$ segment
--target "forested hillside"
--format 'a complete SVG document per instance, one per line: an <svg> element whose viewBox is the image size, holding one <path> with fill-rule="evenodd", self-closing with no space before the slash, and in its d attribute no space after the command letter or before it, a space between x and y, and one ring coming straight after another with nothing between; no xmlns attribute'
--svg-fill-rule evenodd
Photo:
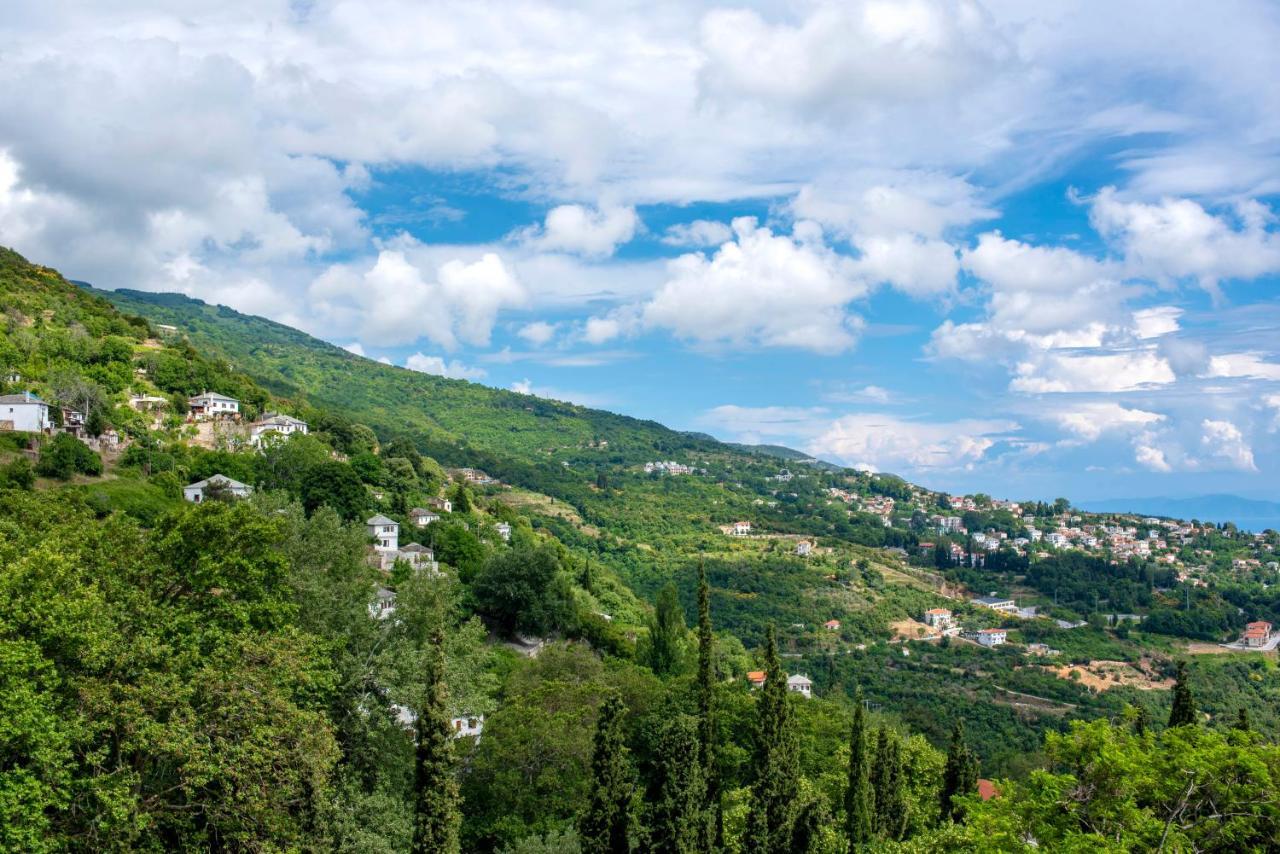
<svg viewBox="0 0 1280 854"><path fill-rule="evenodd" d="M747 450L642 421L380 365L276 324L176 296L90 292L7 251L0 255L0 361L7 393L47 401L56 423L44 431L0 433L0 851L225 850L248 851L757 852L1109 850L1268 851L1280 846L1279 678L1274 653L1238 650L1200 656L1190 639L1226 640L1279 605L1265 579L1276 538L1169 521L1081 516L1068 504L939 495L895 478L814 465L786 449ZM189 396L208 390L237 399L240 413L218 421L189 411ZM310 427L286 436L254 433L264 412L282 412ZM1081 545L1031 545L1031 531L1081 529ZM1168 562L1119 552L1138 541L1167 544ZM996 590L1030 609L999 611L970 599ZM1116 528L1106 552L1086 553L1083 538ZM399 531L396 548L375 546L388 525ZM947 631L925 621L945 611Z"/></svg>

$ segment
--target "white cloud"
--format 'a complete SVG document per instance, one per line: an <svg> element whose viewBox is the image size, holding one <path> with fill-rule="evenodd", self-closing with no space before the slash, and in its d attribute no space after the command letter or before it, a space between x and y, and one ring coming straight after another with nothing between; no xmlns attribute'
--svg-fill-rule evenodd
<svg viewBox="0 0 1280 854"><path fill-rule="evenodd" d="M1122 200L1114 188L1105 188L1094 198L1089 216L1095 228L1123 251L1129 264L1136 272L1158 278L1195 278L1206 288L1214 290L1222 279L1235 278L1249 279L1280 271L1280 235L1270 228L1277 221L1272 211L1256 201L1239 202L1234 211L1234 221L1210 213L1197 202L1187 199L1166 198L1157 203Z"/></svg>
<svg viewBox="0 0 1280 854"><path fill-rule="evenodd" d="M877 385L869 384L861 387L845 388L837 388L823 393L822 398L827 401L842 403L866 403L887 404L894 400L894 396L889 390Z"/></svg>
<svg viewBox="0 0 1280 854"><path fill-rule="evenodd" d="M405 363L405 367L411 370L452 379L478 380L483 378L488 374L482 369L468 366L457 360L447 361L439 356L430 356L417 352L408 357Z"/></svg>
<svg viewBox="0 0 1280 854"><path fill-rule="evenodd" d="M344 349L353 354L362 357L367 357L366 352L363 347L359 342L352 342L342 347Z"/></svg>
<svg viewBox="0 0 1280 854"><path fill-rule="evenodd" d="M945 241L929 239L905 233L891 236L858 237L853 241L862 254L858 266L859 273L873 283L886 283L912 296L923 297L949 292L954 286L959 269L959 263L955 248Z"/></svg>
<svg viewBox="0 0 1280 854"><path fill-rule="evenodd" d="M717 221L701 219L674 225L667 228L660 241L668 246L699 248L718 246L733 239L733 232L728 224Z"/></svg>
<svg viewBox="0 0 1280 854"><path fill-rule="evenodd" d="M828 410L822 407L799 407L779 406L747 407L736 405L721 405L706 411L698 421L720 434L733 440L754 444L782 441L794 441L798 438L815 436L829 420Z"/></svg>
<svg viewBox="0 0 1280 854"><path fill-rule="evenodd" d="M854 466L868 467L877 470L910 470L921 471L970 468L987 459L987 454L997 443L1020 428L1016 421L965 419L951 422L935 423L911 421L886 415L857 414L843 416L830 423L824 431L807 444L806 450L816 455L836 458Z"/></svg>
<svg viewBox="0 0 1280 854"><path fill-rule="evenodd" d="M1081 404L1052 413L1048 416L1064 430L1086 441L1095 441L1105 433L1116 431L1126 432L1139 431L1165 420L1164 415L1139 409L1129 408L1113 402L1104 401Z"/></svg>
<svg viewBox="0 0 1280 854"><path fill-rule="evenodd" d="M1205 419L1202 423L1201 445L1207 454L1225 462L1231 467L1244 471L1257 471L1252 450L1241 431L1230 421Z"/></svg>
<svg viewBox="0 0 1280 854"><path fill-rule="evenodd" d="M497 254L487 253L472 263L454 259L439 265L431 276L410 257L417 248L411 244L403 249L384 249L367 269L360 271L360 265L333 265L314 280L309 289L314 311L335 326L358 329L361 339L385 346L412 343L424 338L452 351L461 343L486 346L498 314L503 308L523 306L527 300L526 290Z"/></svg>
<svg viewBox="0 0 1280 854"><path fill-rule="evenodd" d="M1020 362L1015 367L1015 375L1009 386L1011 391L1036 394L1094 392L1126 392L1173 383L1176 378L1169 364L1152 351L1135 351L1090 355L1046 354L1036 359Z"/></svg>
<svg viewBox="0 0 1280 854"><path fill-rule="evenodd" d="M1167 473L1173 470L1163 450L1145 440L1141 440L1135 443L1135 461L1143 467L1156 472Z"/></svg>
<svg viewBox="0 0 1280 854"><path fill-rule="evenodd" d="M606 257L613 254L619 245L630 241L641 224L633 207L603 207L596 209L577 204L556 206L548 212L542 227L533 227L520 232L519 239L534 250L554 252L566 252L596 257Z"/></svg>
<svg viewBox="0 0 1280 854"><path fill-rule="evenodd" d="M1268 394L1263 397L1262 402L1264 407L1273 411L1272 417L1272 421L1269 428L1270 432L1280 431L1280 394Z"/></svg>
<svg viewBox="0 0 1280 854"><path fill-rule="evenodd" d="M1263 380L1280 381L1280 363L1270 362L1266 360L1263 354L1251 352L1244 353L1229 353L1209 358L1207 374L1210 377L1259 379Z"/></svg>
<svg viewBox="0 0 1280 854"><path fill-rule="evenodd" d="M544 346L552 340L556 333L556 325L543 321L535 321L521 327L517 334L534 346Z"/></svg>
<svg viewBox="0 0 1280 854"><path fill-rule="evenodd" d="M790 238L759 226L753 218L738 218L733 223L736 240L720 247L710 258L702 254L687 254L669 263L669 279L642 310L646 327L667 329L679 337L696 343L799 348L822 353L838 353L852 346L863 322L847 310L847 304L867 291L855 274L853 262L831 250L823 241L820 230L814 224L798 223ZM616 330L597 323L596 335Z"/></svg>

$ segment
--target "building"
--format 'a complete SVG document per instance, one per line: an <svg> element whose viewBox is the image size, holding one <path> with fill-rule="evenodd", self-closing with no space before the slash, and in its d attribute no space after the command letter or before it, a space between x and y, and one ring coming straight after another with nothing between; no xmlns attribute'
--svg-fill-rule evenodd
<svg viewBox="0 0 1280 854"><path fill-rule="evenodd" d="M422 528L426 527L435 522L439 521L441 517L437 514L424 508L414 508L409 511L409 520L417 527Z"/></svg>
<svg viewBox="0 0 1280 854"><path fill-rule="evenodd" d="M794 552L797 556L803 557L807 557L812 553L813 545L810 541L805 540L797 543Z"/></svg>
<svg viewBox="0 0 1280 854"><path fill-rule="evenodd" d="M427 502L430 507L439 512L452 513L452 503L449 499L443 498L430 498Z"/></svg>
<svg viewBox="0 0 1280 854"><path fill-rule="evenodd" d="M1060 655L1060 650L1050 647L1046 644L1042 643L1029 643L1026 647L1026 652L1030 655L1049 657L1054 657Z"/></svg>
<svg viewBox="0 0 1280 854"><path fill-rule="evenodd" d="M398 551L398 538L399 524L386 516L379 514L366 520L368 535L375 540L375 546L379 551L392 552Z"/></svg>
<svg viewBox="0 0 1280 854"><path fill-rule="evenodd" d="M224 418L235 418L239 416L240 404L237 399L207 391L188 399L188 408L191 416L196 420L204 420Z"/></svg>
<svg viewBox="0 0 1280 854"><path fill-rule="evenodd" d="M992 595L970 599L971 604L980 606L1005 613L1016 614L1018 609L1014 600Z"/></svg>
<svg viewBox="0 0 1280 854"><path fill-rule="evenodd" d="M511 537L512 527L509 523L504 522L500 522L495 525L495 528L504 541L509 542Z"/></svg>
<svg viewBox="0 0 1280 854"><path fill-rule="evenodd" d="M1271 623L1264 621L1255 621L1247 624L1240 642L1245 646L1257 648L1266 646L1272 636L1273 627Z"/></svg>
<svg viewBox="0 0 1280 854"><path fill-rule="evenodd" d="M463 716L451 718L451 723L454 738L474 737L478 741L482 733L484 722L484 715L477 716Z"/></svg>
<svg viewBox="0 0 1280 854"><path fill-rule="evenodd" d="M796 674L789 677L787 681L787 691L799 694L807 699L812 697L812 683L810 679L803 675Z"/></svg>
<svg viewBox="0 0 1280 854"><path fill-rule="evenodd" d="M370 616L378 620L386 619L394 614L396 606L396 596L395 592L385 587L378 587L374 599L368 607Z"/></svg>
<svg viewBox="0 0 1280 854"><path fill-rule="evenodd" d="M259 420L250 425L250 444L259 445L266 436L273 433L285 437L298 433L306 435L309 429L307 423L294 417L278 413L268 413Z"/></svg>
<svg viewBox="0 0 1280 854"><path fill-rule="evenodd" d="M993 647L1001 645L1005 643L1007 639L1007 632L1003 629L988 628L977 631L976 640L980 645L988 647Z"/></svg>
<svg viewBox="0 0 1280 854"><path fill-rule="evenodd" d="M211 489L220 489L236 498L246 497L252 493L252 487L220 474L216 474L207 479L196 482L184 487L183 491L185 500L194 503L203 503Z"/></svg>
<svg viewBox="0 0 1280 854"><path fill-rule="evenodd" d="M418 543L410 543L396 550L393 560L403 560L415 571L425 569L438 573L439 565L435 560L433 550Z"/></svg>
<svg viewBox="0 0 1280 854"><path fill-rule="evenodd" d="M839 631L841 627L840 620L833 619L824 623L824 629L831 631Z"/></svg>
<svg viewBox="0 0 1280 854"><path fill-rule="evenodd" d="M0 396L0 431L32 432L37 433L48 431L52 426L49 414L49 405L30 391L17 394Z"/></svg>
<svg viewBox="0 0 1280 854"><path fill-rule="evenodd" d="M128 405L132 408L140 412L152 412L167 408L169 401L166 397L142 394L131 394Z"/></svg>
<svg viewBox="0 0 1280 854"><path fill-rule="evenodd" d="M78 438L85 438L87 434L86 427L87 420L85 414L77 410L66 407L62 407L60 410L63 431Z"/></svg>
<svg viewBox="0 0 1280 854"><path fill-rule="evenodd" d="M749 671L746 675L751 688L756 689L760 688L764 685L768 675L763 671Z"/></svg>
<svg viewBox="0 0 1280 854"><path fill-rule="evenodd" d="M750 534L752 530L752 526L750 522L746 521L739 521L730 526L730 533L734 536L746 536Z"/></svg>
<svg viewBox="0 0 1280 854"><path fill-rule="evenodd" d="M936 628L946 628L952 625L952 612L946 609L938 608L926 610L923 615L923 621L928 626Z"/></svg>

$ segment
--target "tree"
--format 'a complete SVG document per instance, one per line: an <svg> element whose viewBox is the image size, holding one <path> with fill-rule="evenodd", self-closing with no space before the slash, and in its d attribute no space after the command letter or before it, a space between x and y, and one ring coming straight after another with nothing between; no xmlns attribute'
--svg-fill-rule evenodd
<svg viewBox="0 0 1280 854"><path fill-rule="evenodd" d="M705 563L700 560L698 594L698 672L699 754L705 783L706 805L710 820L703 825L705 835L698 846L704 852L713 850L722 835L723 817L720 796L719 776L717 772L715 702L715 678L713 658L714 637L710 612L710 589L705 570Z"/></svg>
<svg viewBox="0 0 1280 854"><path fill-rule="evenodd" d="M568 621L571 605L570 590L559 572L560 566L556 552L551 545L532 549L515 548L497 553L488 559L472 581L471 590L477 609L490 620L501 633L508 635L517 632L542 633L563 625Z"/></svg>
<svg viewBox="0 0 1280 854"><path fill-rule="evenodd" d="M68 480L76 474L101 475L103 470L101 458L87 446L69 434L62 433L56 436L42 449L36 467L36 472L42 476Z"/></svg>
<svg viewBox="0 0 1280 854"><path fill-rule="evenodd" d="M973 792L976 788L978 772L978 759L965 743L963 721L957 720L953 728L944 771L940 800L942 817L959 820L962 813L956 798Z"/></svg>
<svg viewBox="0 0 1280 854"><path fill-rule="evenodd" d="M673 673L679 666L685 632L684 615L678 599L678 594L674 583L667 583L659 593L655 606L655 611L649 625L649 664L655 673L661 676Z"/></svg>
<svg viewBox="0 0 1280 854"><path fill-rule="evenodd" d="M859 687L854 696L855 704L850 739L850 754L845 804L846 816L846 831L851 851L872 840L873 808L869 774L870 773L864 705L862 692Z"/></svg>
<svg viewBox="0 0 1280 854"><path fill-rule="evenodd" d="M1237 718L1234 724L1234 728L1240 731L1247 732L1251 731L1251 727L1249 715L1247 707L1241 706L1238 710Z"/></svg>
<svg viewBox="0 0 1280 854"><path fill-rule="evenodd" d="M708 814L704 808L705 788L699 753L698 723L687 715L680 715L668 721L660 733L649 794L648 843L646 850L662 854L693 854L701 849L702 842L708 835L706 829Z"/></svg>
<svg viewBox="0 0 1280 854"><path fill-rule="evenodd" d="M630 806L633 784L623 729L624 706L620 697L614 693L603 703L597 723L592 758L592 777L589 803L578 824L584 854L627 854L630 850L628 835L630 820Z"/></svg>
<svg viewBox="0 0 1280 854"><path fill-rule="evenodd" d="M438 624L433 631L429 644L427 662L426 695L418 713L415 727L417 739L414 770L414 825L413 854L456 854L459 850L459 828L460 822L458 786L452 759L452 734L444 675L445 662L443 634Z"/></svg>
<svg viewBox="0 0 1280 854"><path fill-rule="evenodd" d="M302 479L301 488L302 503L309 516L322 506L329 506L345 520L353 521L360 519L368 509L368 495L362 482L351 467L341 462L333 461L317 465L308 470Z"/></svg>
<svg viewBox="0 0 1280 854"><path fill-rule="evenodd" d="M1185 662L1178 662L1176 681L1173 691L1173 701L1168 724L1170 728L1182 726L1193 725L1199 721L1194 697L1187 683L1187 670Z"/></svg>
<svg viewBox="0 0 1280 854"><path fill-rule="evenodd" d="M889 840L898 840L901 836L907 823L907 805L904 784L900 742L896 734L886 728L881 728L878 735L876 754L871 776L875 807L875 831L879 837Z"/></svg>
<svg viewBox="0 0 1280 854"><path fill-rule="evenodd" d="M463 482L459 481L456 485L452 497L452 512L459 514L467 514L472 512L472 502L469 494Z"/></svg>
<svg viewBox="0 0 1280 854"><path fill-rule="evenodd" d="M779 660L774 626L770 624L766 633L765 663L766 681L757 706L757 726L754 765L755 778L751 791L751 804L747 822L745 850L759 854L782 854L791 850L792 829L799 786L797 746L789 712L786 679Z"/></svg>

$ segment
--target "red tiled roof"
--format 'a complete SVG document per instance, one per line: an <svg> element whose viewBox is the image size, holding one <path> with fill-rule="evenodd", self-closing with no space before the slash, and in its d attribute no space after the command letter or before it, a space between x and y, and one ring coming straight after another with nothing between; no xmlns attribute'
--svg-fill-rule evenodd
<svg viewBox="0 0 1280 854"><path fill-rule="evenodd" d="M766 678L766 673L763 671L749 671L747 675L748 680L754 682L763 682Z"/></svg>
<svg viewBox="0 0 1280 854"><path fill-rule="evenodd" d="M986 779L978 779L977 784L978 796L984 801L988 801L995 797L998 797L1000 793L993 781Z"/></svg>

